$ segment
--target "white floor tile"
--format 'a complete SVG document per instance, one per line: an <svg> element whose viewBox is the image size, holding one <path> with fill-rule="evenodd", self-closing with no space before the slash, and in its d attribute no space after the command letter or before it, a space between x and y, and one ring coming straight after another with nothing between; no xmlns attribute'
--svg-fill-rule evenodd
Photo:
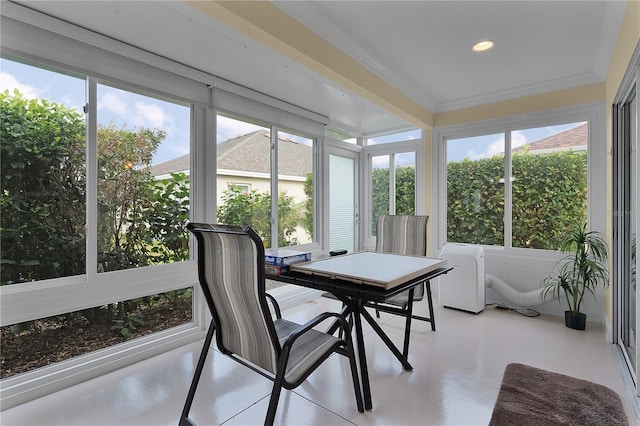
<svg viewBox="0 0 640 426"><path fill-rule="evenodd" d="M346 358L334 354L295 391L282 390L275 424L291 425L486 425L490 418L506 365L512 362L523 363L602 384L611 388L621 396L631 423L635 423L629 404L631 400L625 388L614 345L608 344L600 327L590 323L584 332L567 329L560 318L548 316L530 317L489 307L477 315L436 306L436 332L431 331L430 323L413 321L409 360L415 369L406 371L367 323L364 328L374 410L358 413ZM4 425L176 425L178 420L202 343L194 343L153 358L42 398L2 412L0 422ZM272 382L215 351L211 352L189 417L198 425L246 425L263 424ZM303 323L324 310L340 310L340 302L325 298L319 298L283 312L285 318ZM403 343L404 319L384 313L377 321L399 348ZM416 304L416 312L427 313L426 302Z"/></svg>

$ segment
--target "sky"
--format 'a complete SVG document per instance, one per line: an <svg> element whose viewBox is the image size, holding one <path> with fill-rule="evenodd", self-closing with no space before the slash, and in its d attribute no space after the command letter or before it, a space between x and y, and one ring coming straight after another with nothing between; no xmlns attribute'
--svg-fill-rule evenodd
<svg viewBox="0 0 640 426"><path fill-rule="evenodd" d="M98 85L98 124L114 123L116 126L131 129L141 128L162 129L167 133L165 139L154 156L153 163L155 164L189 153L190 111L189 106L170 102L104 85ZM0 58L0 91L17 89L27 98L44 98L62 104L80 111L85 103L85 83L82 77L45 70ZM474 160L488 157L504 151L504 137L500 134L451 140L447 145L447 161L459 161L465 158ZM217 139L218 143L263 128L253 124L218 116ZM515 148L574 126L578 123L522 130L512 132L512 147ZM420 137L420 130L400 134L368 139L369 144L385 143L394 140L408 140Z"/></svg>
<svg viewBox="0 0 640 426"><path fill-rule="evenodd" d="M162 129L166 132L166 136L153 158L154 164L189 153L190 111L189 106L170 102L99 84L97 93L98 99L97 109L99 125L113 123L120 128L124 126L129 129L141 128ZM49 71L0 58L0 92L18 90L28 99L43 98L82 112L85 102L85 83L83 77ZM260 127L224 117L218 117L218 141L222 141L260 129Z"/></svg>
<svg viewBox="0 0 640 426"><path fill-rule="evenodd" d="M460 161L466 158L473 160L490 157L504 152L504 134L500 133L474 137L448 140L447 147L447 162ZM580 123L569 123L567 124L511 131L511 148L513 149L579 125Z"/></svg>

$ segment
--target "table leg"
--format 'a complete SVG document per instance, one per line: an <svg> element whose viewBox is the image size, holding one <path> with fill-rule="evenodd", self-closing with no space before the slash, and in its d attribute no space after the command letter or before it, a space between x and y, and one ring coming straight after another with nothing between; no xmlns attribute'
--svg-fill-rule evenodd
<svg viewBox="0 0 640 426"><path fill-rule="evenodd" d="M372 400L366 358L362 328L362 322L359 313L360 309L364 309L358 301L348 298L342 298L343 305L341 313L344 317L348 319L350 326L353 322L352 332L355 331L355 337L358 355L358 361L360 372L360 378L365 408L368 410L372 409ZM334 321L327 331L328 334L334 334L339 327L339 321Z"/></svg>
<svg viewBox="0 0 640 426"><path fill-rule="evenodd" d="M431 285L431 280L427 280L425 283L427 295L428 304L430 316L430 322L432 331L436 331L435 318L435 314L433 308L432 296Z"/></svg>
<svg viewBox="0 0 640 426"><path fill-rule="evenodd" d="M401 363L406 371L414 370L412 366L390 339L386 334L371 316L365 309L362 305L361 314L387 346Z"/></svg>
<svg viewBox="0 0 640 426"><path fill-rule="evenodd" d="M364 306L355 306L351 309L354 322L354 328L356 336L361 377L364 399L365 409L370 410L372 409L372 400L368 372L364 342L361 317L360 312L364 310ZM359 302L353 301L354 305L359 305Z"/></svg>
<svg viewBox="0 0 640 426"><path fill-rule="evenodd" d="M408 297L408 301L406 313L405 326L405 332L404 339L403 354L406 360L408 358L408 354L410 338L411 325L412 321L413 310L414 290L413 286L409 291Z"/></svg>

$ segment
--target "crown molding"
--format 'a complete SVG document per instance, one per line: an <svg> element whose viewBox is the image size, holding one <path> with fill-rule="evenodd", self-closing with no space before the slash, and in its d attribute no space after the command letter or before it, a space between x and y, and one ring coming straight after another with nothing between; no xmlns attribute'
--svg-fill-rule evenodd
<svg viewBox="0 0 640 426"><path fill-rule="evenodd" d="M603 23L602 33L596 51L596 55L593 67L595 75L604 80L606 76L616 44L620 28L625 14L627 3L623 1L609 1L606 5L605 15Z"/></svg>
<svg viewBox="0 0 640 426"><path fill-rule="evenodd" d="M593 73L585 73L577 75L509 89L477 96L439 103L436 109L436 113L445 112L472 107L536 95L596 83L604 81Z"/></svg>
<svg viewBox="0 0 640 426"><path fill-rule="evenodd" d="M422 89L406 83L404 79L398 77L383 66L375 59L365 54L366 50L357 44L338 27L318 13L308 2L286 1L273 3L279 8L323 39L346 54L408 97L414 100L429 111L434 111L438 104L433 101L433 97L425 93Z"/></svg>

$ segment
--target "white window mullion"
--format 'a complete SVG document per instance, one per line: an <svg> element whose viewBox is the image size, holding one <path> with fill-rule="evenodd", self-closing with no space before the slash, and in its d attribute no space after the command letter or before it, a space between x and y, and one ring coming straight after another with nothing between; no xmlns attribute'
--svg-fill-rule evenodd
<svg viewBox="0 0 640 426"><path fill-rule="evenodd" d="M270 149L271 157L271 177L270 181L271 203L271 248L277 248L279 243L278 238L278 171L278 127L274 126L271 126L271 151Z"/></svg>
<svg viewBox="0 0 640 426"><path fill-rule="evenodd" d="M513 168L511 151L512 147L511 140L511 131L505 131L504 136L505 141L504 146L505 153L504 160L505 167L504 176L504 202L505 206L504 213L504 245L505 249L510 249L512 244L512 211L513 213L512 198Z"/></svg>
<svg viewBox="0 0 640 426"><path fill-rule="evenodd" d="M87 100L85 114L86 118L86 223L85 229L86 235L86 273L88 282L92 283L96 282L97 274L97 243L98 239L97 232L97 187L98 183L97 172L97 79L93 77L87 77Z"/></svg>
<svg viewBox="0 0 640 426"><path fill-rule="evenodd" d="M395 158L395 154L391 153L389 156L389 214L396 215L396 187Z"/></svg>

